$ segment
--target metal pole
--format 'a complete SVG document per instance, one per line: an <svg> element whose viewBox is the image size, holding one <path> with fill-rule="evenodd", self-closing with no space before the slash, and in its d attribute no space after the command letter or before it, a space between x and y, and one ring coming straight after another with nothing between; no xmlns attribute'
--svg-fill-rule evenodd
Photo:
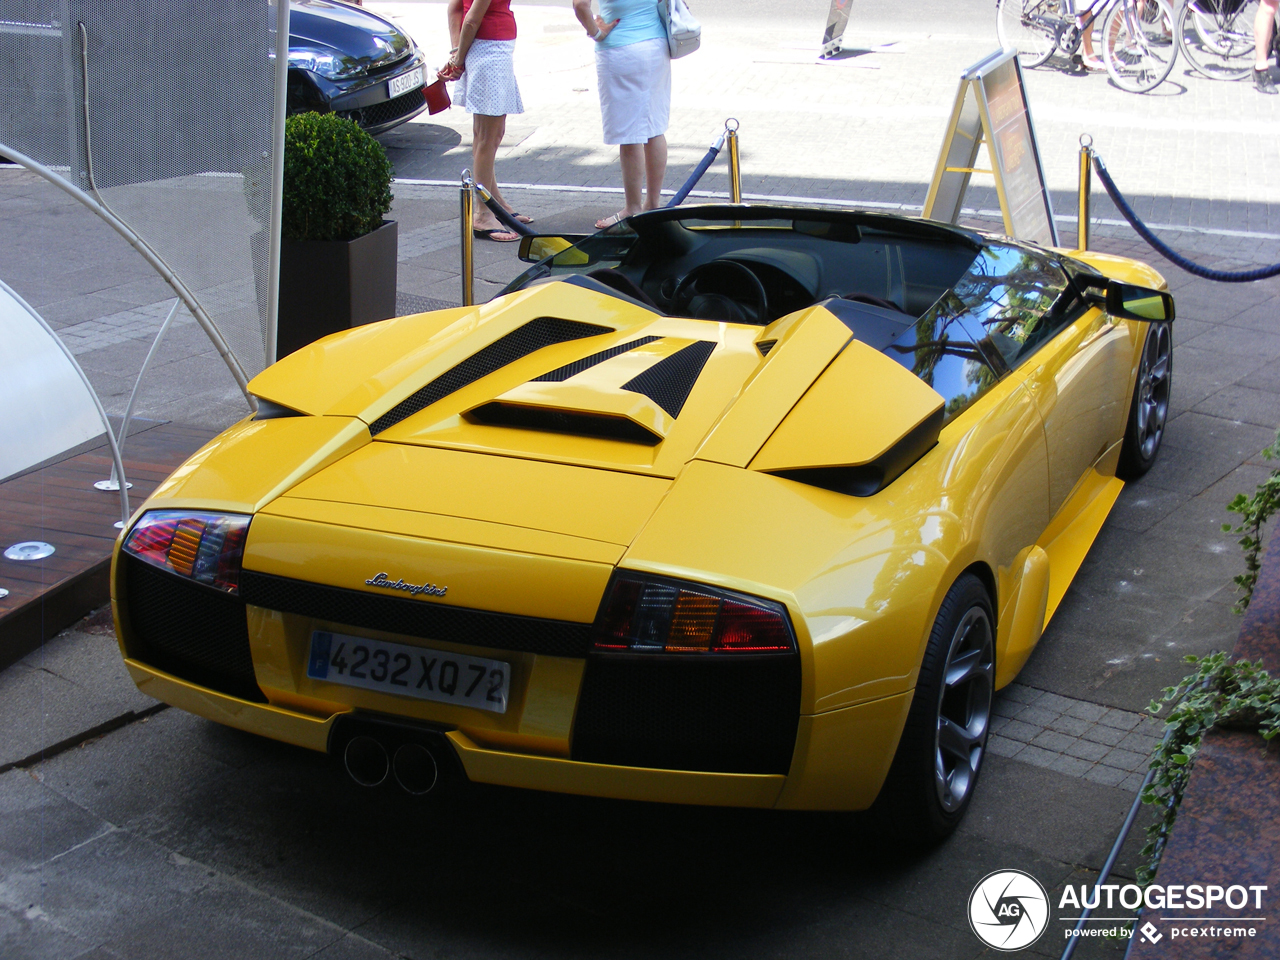
<svg viewBox="0 0 1280 960"><path fill-rule="evenodd" d="M474 198L473 191L474 183L470 168L462 171L460 199L461 261L462 306L474 306L474 271L473 248L474 241L473 228Z"/></svg>
<svg viewBox="0 0 1280 960"><path fill-rule="evenodd" d="M285 0L275 0L276 20L274 79L275 94L273 110L271 157L271 185L268 236L269 249L268 262L267 318L265 342L265 361L268 366L276 361L278 337L278 305L279 295L285 124L287 102L288 53L290 34L290 4Z"/></svg>
<svg viewBox="0 0 1280 960"><path fill-rule="evenodd" d="M731 118L724 122L728 140L730 175L730 197L732 203L737 204L742 203L741 179L738 130L739 124L736 118Z"/></svg>
<svg viewBox="0 0 1280 960"><path fill-rule="evenodd" d="M1091 219L1090 208L1092 149L1092 137L1083 133L1080 138L1079 169L1078 229L1077 236L1077 249L1086 251L1089 247Z"/></svg>
<svg viewBox="0 0 1280 960"><path fill-rule="evenodd" d="M175 299L170 310L144 360L127 404L117 440L122 456L128 435L128 429L132 418L136 400L141 386L151 362L171 324L176 314L180 301ZM113 463L110 479L96 482L94 488L104 491L113 491L118 489L119 480ZM133 486L126 481L128 487Z"/></svg>

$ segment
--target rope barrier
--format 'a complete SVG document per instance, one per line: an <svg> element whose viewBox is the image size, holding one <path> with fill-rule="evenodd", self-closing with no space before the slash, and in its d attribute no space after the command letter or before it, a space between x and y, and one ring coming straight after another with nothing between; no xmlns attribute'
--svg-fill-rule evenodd
<svg viewBox="0 0 1280 960"><path fill-rule="evenodd" d="M527 225L517 220L501 206L481 183L474 181L473 186L485 205L506 228L523 236L536 236L536 232Z"/></svg>
<svg viewBox="0 0 1280 960"><path fill-rule="evenodd" d="M727 134L722 133L687 179L682 187L675 194L672 200L667 204L667 208L679 206L694 189L701 178L714 162L725 141Z"/></svg>
<svg viewBox="0 0 1280 960"><path fill-rule="evenodd" d="M1109 174L1102 160L1097 154L1093 154L1094 167L1109 196L1124 217L1139 235L1160 254L1187 272L1209 280L1234 283L1255 281L1280 275L1280 264L1243 271L1227 271L1217 270L1199 265L1179 254L1158 238L1137 215L1121 194Z"/></svg>

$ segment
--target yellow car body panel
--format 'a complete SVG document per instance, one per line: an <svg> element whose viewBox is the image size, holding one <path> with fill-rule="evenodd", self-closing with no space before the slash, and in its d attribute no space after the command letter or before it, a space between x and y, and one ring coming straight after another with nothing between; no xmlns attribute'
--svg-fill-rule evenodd
<svg viewBox="0 0 1280 960"><path fill-rule="evenodd" d="M1009 683L1033 651L1122 487L1115 474L1147 325L1087 309L937 429L945 398L909 367L855 336L837 305L816 303L762 325L668 317L589 286L550 281L485 304L371 324L312 344L254 378L253 393L298 415L241 421L194 455L138 511L195 510L250 514L241 574L400 611L507 617L589 635L616 577L682 582L782 606L794 632L799 679L793 754L784 768L762 773L577 760L575 741L595 654L567 655L504 646L501 636L476 644L395 629L396 619L353 623L301 603L288 610L242 600L257 701L178 676L147 659L129 570L143 562L116 549L111 594L122 651L140 689L201 716L315 750L330 750L333 731L353 717L392 718L441 732L468 778L476 781L607 797L796 809L861 810L875 801L895 756L933 624L952 583L971 571L989 588L995 618L995 687ZM307 658L317 632L504 662L510 670L509 697L500 713L313 677ZM855 496L776 472L853 467L877 461L906 435L932 421L937 440L880 490ZM455 374L482 351L544 317L593 326L575 339L549 343L467 378ZM678 404L635 383L702 346L706 354ZM555 427L563 415L626 419L652 434L651 444ZM1077 251L1071 255L1122 281L1164 289L1158 273L1132 261ZM511 405L549 417L546 430L485 421L488 404ZM402 405L448 375L451 389L401 417ZM424 595L396 593L396 582L433 587Z"/></svg>

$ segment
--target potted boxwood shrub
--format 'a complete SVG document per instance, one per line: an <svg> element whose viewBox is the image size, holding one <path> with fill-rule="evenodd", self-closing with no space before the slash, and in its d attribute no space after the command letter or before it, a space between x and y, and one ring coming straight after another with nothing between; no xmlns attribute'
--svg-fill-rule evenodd
<svg viewBox="0 0 1280 960"><path fill-rule="evenodd" d="M281 261L276 357L282 357L321 337L353 326L395 316L397 268L397 223L383 219L390 208L392 168L382 147L354 122L333 114L301 113L286 120L283 186Z"/></svg>

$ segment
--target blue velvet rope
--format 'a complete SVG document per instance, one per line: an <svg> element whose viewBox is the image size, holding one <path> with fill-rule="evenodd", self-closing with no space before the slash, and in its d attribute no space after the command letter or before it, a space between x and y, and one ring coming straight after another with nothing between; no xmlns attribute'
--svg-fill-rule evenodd
<svg viewBox="0 0 1280 960"><path fill-rule="evenodd" d="M674 207L679 205L683 202L715 160L718 155L722 140L713 145L666 207Z"/></svg>
<svg viewBox="0 0 1280 960"><path fill-rule="evenodd" d="M491 196L487 196L487 191L477 191L485 204L503 225L512 231L524 236L537 236L536 232L527 225L515 219Z"/></svg>
<svg viewBox="0 0 1280 960"><path fill-rule="evenodd" d="M1109 196L1125 218L1140 236L1160 254L1187 272L1209 280L1234 283L1255 281L1280 275L1280 263L1251 270L1233 272L1217 270L1199 265L1179 254L1158 238L1136 214L1121 194L1106 169L1100 157L1094 154L1093 159L1095 169Z"/></svg>

